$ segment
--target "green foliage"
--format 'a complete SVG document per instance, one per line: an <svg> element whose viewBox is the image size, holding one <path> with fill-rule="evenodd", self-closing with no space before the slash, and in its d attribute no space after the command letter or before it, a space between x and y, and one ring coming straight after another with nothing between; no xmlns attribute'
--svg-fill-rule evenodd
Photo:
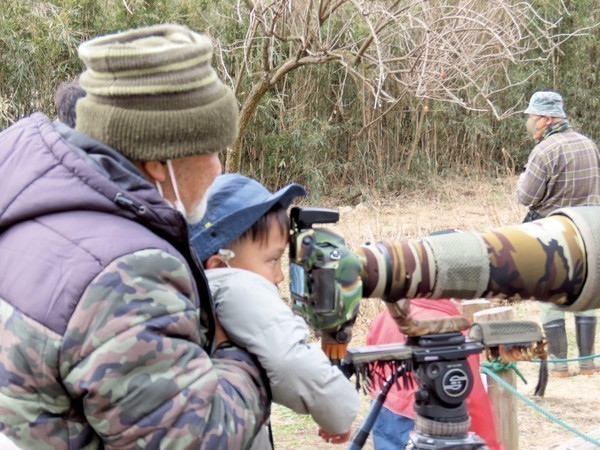
<svg viewBox="0 0 600 450"><path fill-rule="evenodd" d="M294 180L316 183L309 187L332 193L332 187L341 183L352 198L357 190L364 191L371 187L381 193L423 189L428 179L440 175L480 172L495 174L512 173L521 170L533 145L525 133L525 117L518 113L502 121L496 120L491 114L467 111L457 105L438 102L427 103L413 98L405 98L382 120L365 132L362 128L374 118L368 95L353 79L342 82L343 74L338 67L322 67L290 73L283 86L277 86L276 95L263 102L245 136L244 145L246 152L243 169L276 186ZM498 94L493 100L503 110L516 104L523 110L534 91L545 89L557 90L563 94L570 120L581 131L596 141L600 141L600 124L596 119L600 104L598 76L600 27L596 26L584 36L575 37L562 44L555 54L537 55L547 59L545 63L536 62L514 67L510 77L515 81L530 79L526 83ZM592 0L563 2L568 12L559 10L559 2L540 2L539 11L551 22L563 17L556 32L566 34L574 30L600 23L600 12ZM267 161L275 155L287 163L285 173L263 165L258 172L252 161L262 153ZM429 108L419 129L419 119L425 105ZM405 166L414 146L414 154L409 172ZM300 159L291 169L290 162L301 155ZM267 138L274 133L279 137L274 140Z"/></svg>
<svg viewBox="0 0 600 450"><path fill-rule="evenodd" d="M309 189L311 201L319 201L319 194L326 191L331 182L339 178L344 165L335 156L335 149L329 145L339 133L340 129L316 118L298 123L289 116L280 121L270 113L270 102L275 101L270 94L263 101L265 107L260 108L254 126L247 132L244 147L246 149L245 172L262 180L273 189L293 180L303 184ZM272 130L262 136L255 136L254 130L266 128Z"/></svg>
<svg viewBox="0 0 600 450"><path fill-rule="evenodd" d="M294 180L309 186L311 201L318 202L321 194L334 195L344 191L349 199L363 196L372 189L384 193L426 188L428 180L436 176L469 171L495 174L520 170L533 144L525 136L523 115L517 114L500 122L487 113L469 112L453 104L429 102L406 96L382 119L378 120L370 94L341 67L329 64L302 68L289 73L263 98L251 123L244 133L242 171L260 179L273 189ZM77 47L80 42L94 36L141 25L168 22L185 24L197 30L208 32L218 44L242 42L248 31L248 23L236 10L238 2L226 0L1 0L0 5L0 129L38 109L54 117L53 95L58 84L79 74L83 67L77 57ZM514 81L529 79L524 85L503 92L492 100L503 108L518 103L523 110L533 91L544 89L558 90L564 95L569 118L577 128L600 142L600 123L596 119L600 106L600 85L598 78L600 27L595 27L586 35L568 40L553 54L544 63L534 62L514 68L510 75ZM245 57L242 45L214 60L223 77L231 83L241 74L238 92L241 98L262 75L260 40L256 41ZM600 13L595 0L562 0L569 14L563 11L558 32L563 33L600 23ZM534 0L540 12L552 21L559 18L558 0ZM289 57L289 44L279 43L271 52L276 63ZM356 36L366 36L369 30L356 28L350 31ZM341 27L346 26L336 18L328 26Z"/></svg>
<svg viewBox="0 0 600 450"><path fill-rule="evenodd" d="M77 76L83 67L77 56L77 47L81 42L94 36L143 25L169 22L186 24L196 29L206 29L207 19L202 13L203 2L194 0L57 0L50 1L35 0L1 0L0 8L0 129L6 126L19 118L40 110L51 116L55 114L53 99L56 88L61 82Z"/></svg>

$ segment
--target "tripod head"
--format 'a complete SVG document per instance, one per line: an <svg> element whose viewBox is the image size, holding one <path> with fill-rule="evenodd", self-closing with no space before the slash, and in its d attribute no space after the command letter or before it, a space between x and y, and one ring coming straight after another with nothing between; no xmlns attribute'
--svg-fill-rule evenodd
<svg viewBox="0 0 600 450"><path fill-rule="evenodd" d="M539 325L535 322L511 320L474 324L466 338L462 333L435 334L408 338L406 344L387 344L354 348L349 348L344 363L356 377L358 383L369 389L376 389L380 391L367 417L353 439L349 449L354 450L362 448L391 387L395 385L400 389L412 389L413 374L418 383L414 405L416 415L415 428L407 448L428 450L439 449L487 449L481 437L468 432L470 421L464 403L473 386L476 374L472 373L466 358L484 351L488 361L498 361L499 357L504 358L504 363L536 358L544 361L548 358L544 348L545 340ZM541 372L540 381L534 394L543 396L546 379Z"/></svg>
<svg viewBox="0 0 600 450"><path fill-rule="evenodd" d="M466 360L469 355L481 353L483 348L479 344L472 342L466 342L462 333L456 332L408 338L407 345L412 348L413 361L420 389L415 393L415 410L418 415L431 420L446 423L456 423L467 422L469 417L464 401L473 388L473 376Z"/></svg>
<svg viewBox="0 0 600 450"><path fill-rule="evenodd" d="M419 449L486 449L485 443L479 437L468 432L470 420L465 401L473 386L473 375L467 361L468 356L481 353L483 349L482 344L466 340L462 333L456 332L409 338L405 344L393 344L355 348L349 348L345 364L352 366L358 380L362 377L363 384L380 389L380 393L361 429L357 433L348 449L354 450L362 448L391 386L402 384L405 389L412 388L412 377L415 376L418 383L414 405L416 415L414 431L411 435L410 448ZM381 376L382 372L391 374L384 382Z"/></svg>

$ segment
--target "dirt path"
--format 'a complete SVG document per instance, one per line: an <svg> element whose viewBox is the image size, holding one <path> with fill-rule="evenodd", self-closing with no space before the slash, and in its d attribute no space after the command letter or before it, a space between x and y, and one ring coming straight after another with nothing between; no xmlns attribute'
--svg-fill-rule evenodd
<svg viewBox="0 0 600 450"><path fill-rule="evenodd" d="M494 227L520 222L525 213L525 209L516 204L512 197L512 191L516 183L516 176L501 180L454 180L430 193L374 201L353 207L336 205L328 205L340 209L341 220L335 229L345 237L349 247L357 246L367 241L413 238L438 230L456 228L481 231ZM564 379L551 379L545 397L536 403L583 432L589 432L600 428L600 373L590 377L574 376ZM342 449L346 446L326 444L317 435L317 427L308 416L300 416L275 404L272 418L276 449ZM517 407L520 449L525 450L550 449L577 436L554 424L520 401ZM370 320L381 310L381 302L364 302L355 329L352 345L363 345ZM532 399L531 392L536 384L537 366L532 363L520 363L519 368L529 381L529 385L518 382L518 391ZM539 320L539 310L536 302L523 302L515 306L515 317L530 320ZM567 317L569 340L569 357L576 357L576 349L573 318ZM364 396L360 418L356 422L357 426L369 409L369 399ZM577 363L571 363L572 372L577 373ZM597 350L600 351L600 339L597 338ZM369 441L364 449L373 449Z"/></svg>

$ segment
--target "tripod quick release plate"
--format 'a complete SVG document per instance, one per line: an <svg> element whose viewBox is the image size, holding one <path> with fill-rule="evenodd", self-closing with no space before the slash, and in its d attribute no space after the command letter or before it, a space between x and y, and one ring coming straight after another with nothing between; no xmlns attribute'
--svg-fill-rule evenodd
<svg viewBox="0 0 600 450"><path fill-rule="evenodd" d="M504 345L526 344L541 341L543 337L542 331L537 323L529 321L519 321L508 320L502 321L476 323L470 328L469 336L472 340L480 342L486 347L490 347Z"/></svg>
<svg viewBox="0 0 600 450"><path fill-rule="evenodd" d="M348 349L345 361L356 365L373 363L379 361L398 361L411 359L412 355L412 349L403 344L391 343L393 344L384 344L352 348Z"/></svg>

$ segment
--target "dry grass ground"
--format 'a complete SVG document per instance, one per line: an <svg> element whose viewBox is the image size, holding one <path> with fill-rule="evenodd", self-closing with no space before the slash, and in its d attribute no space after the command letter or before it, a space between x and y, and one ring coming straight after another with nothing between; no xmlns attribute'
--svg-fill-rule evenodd
<svg viewBox="0 0 600 450"><path fill-rule="evenodd" d="M526 210L515 203L512 194L516 181L516 176L497 180L483 179L454 179L432 187L425 192L384 199L377 199L351 207L332 203L328 206L339 208L341 218L335 229L345 237L350 248L368 241L413 238L438 230L456 228L481 231L494 227L521 222ZM564 379L551 379L544 398L535 402L575 428L588 433L600 427L600 373L590 377L574 376ZM317 436L317 427L308 416L301 416L275 405L272 417L276 449L340 449L346 446L327 444ZM522 402L517 404L520 450L549 449L556 445L572 439L575 435L556 425ZM379 301L364 301L351 345L358 346L363 345L370 321L383 308ZM519 368L529 381L529 385L518 382L518 391L534 400L531 393L536 383L537 365L530 363L520 363ZM514 305L516 317L529 320L539 320L538 306L533 301ZM569 356L576 357L576 349L573 319L568 316ZM363 400L361 414L355 425L359 424L369 408L369 399L365 396ZM571 370L576 373L577 363L571 363ZM370 440L364 448L373 449Z"/></svg>

